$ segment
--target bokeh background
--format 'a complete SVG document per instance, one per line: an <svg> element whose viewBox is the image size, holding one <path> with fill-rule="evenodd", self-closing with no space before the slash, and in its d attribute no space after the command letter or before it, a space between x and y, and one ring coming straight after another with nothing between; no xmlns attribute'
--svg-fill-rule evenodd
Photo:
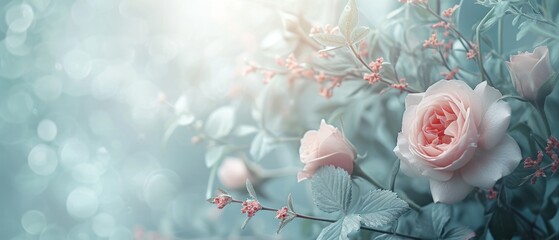
<svg viewBox="0 0 559 240"><path fill-rule="evenodd" d="M293 16L303 16L315 25L335 24L345 1L299 0L274 1L260 0L17 0L3 0L0 7L0 239L26 240L151 239L296 239L315 237L323 225L297 220L280 235L275 234L278 222L269 211L250 223L248 230L239 230L244 218L235 206L219 211L205 200L210 173L205 162L206 143L196 143L200 127L211 112L226 103L233 103L238 109L237 122L250 122L252 104L265 87L260 76L243 76L242 71L248 61L273 63L276 56L285 57L299 47L300 41L286 31ZM389 93L355 104L344 114L346 133L362 149L378 158L393 160L392 149L398 131L403 98L398 94ZM289 193L293 193L297 209L310 214L315 214L307 183L296 184L295 171L288 171L260 188L264 205L282 207ZM316 85L306 89L309 99L300 102L319 104L300 107L291 112L291 118L299 121L296 137L307 129L317 129L319 119L331 115L327 107L348 104L343 93L354 91L358 86L348 82L347 87L336 91L341 96L327 101L318 95ZM301 167L297 157L298 142L284 145L259 164L266 169L295 169ZM395 1L359 1L362 24L372 26L377 25L384 14L399 4ZM385 174L391 165L382 162L367 164L369 173ZM291 111L281 104L291 102L279 93L270 109ZM413 181L410 188L428 197L425 182ZM247 195L241 191L233 191L240 200ZM278 121L278 129L286 123ZM360 127L371 130L364 133ZM472 222L479 218L470 216Z"/></svg>

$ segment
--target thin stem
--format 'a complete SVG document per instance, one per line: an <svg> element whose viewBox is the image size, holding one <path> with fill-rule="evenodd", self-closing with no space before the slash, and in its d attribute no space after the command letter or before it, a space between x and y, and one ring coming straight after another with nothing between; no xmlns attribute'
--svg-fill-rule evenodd
<svg viewBox="0 0 559 240"><path fill-rule="evenodd" d="M400 167L400 162L398 158L395 162L392 172L392 178L390 183L389 188L392 192L393 190L394 192L395 184Z"/></svg>
<svg viewBox="0 0 559 240"><path fill-rule="evenodd" d="M481 73L482 79L482 81L487 81L489 86L494 86L494 85L486 72L483 66L483 57L481 52L480 35L481 26L486 22L495 10L495 7L489 11L481 21L476 28L476 38L478 61L478 65Z"/></svg>
<svg viewBox="0 0 559 240"><path fill-rule="evenodd" d="M348 44L348 46L353 54L355 58L357 58L360 63L368 70L371 72L374 72L372 68L361 58L353 46L353 44ZM410 89L411 88L407 87L403 89L403 90L410 93L417 93L418 91ZM393 83L383 78L381 78L380 81L390 86L393 84Z"/></svg>
<svg viewBox="0 0 559 240"><path fill-rule="evenodd" d="M384 234L388 234L401 237L418 240L422 240L423 238L408 235L399 233L382 230L368 227L364 226L360 226L360 229L366 230L378 233ZM326 222L333 223L337 221L338 220L328 219L322 218L295 213L295 216L298 218L306 219L310 220ZM268 211L276 212L279 210L277 209L266 207L262 207L261 210ZM233 204L234 203L238 203L242 204L244 202L243 201L232 199Z"/></svg>
<svg viewBox="0 0 559 240"><path fill-rule="evenodd" d="M497 51L500 59L502 58L503 50L503 22L504 22L503 18L500 18L498 22L498 33L497 37L498 37L497 41L498 47ZM502 62L499 66L498 71L499 69L499 77L502 82L504 79L503 63L502 65Z"/></svg>
<svg viewBox="0 0 559 240"><path fill-rule="evenodd" d="M545 23L555 28L559 27L553 22L549 21L545 19L539 19L532 16L528 15L524 13L520 10L514 6L511 5L510 8L514 10L514 13L522 16L528 19L539 22Z"/></svg>

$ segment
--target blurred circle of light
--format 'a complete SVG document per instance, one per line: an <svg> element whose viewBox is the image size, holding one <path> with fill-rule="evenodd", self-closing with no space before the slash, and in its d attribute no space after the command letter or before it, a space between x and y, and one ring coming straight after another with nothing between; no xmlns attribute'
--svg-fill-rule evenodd
<svg viewBox="0 0 559 240"><path fill-rule="evenodd" d="M97 167L92 164L88 163L80 163L73 168L72 172L72 176L74 180L80 183L82 183L89 184L98 182L99 178L100 178L100 174L97 168Z"/></svg>
<svg viewBox="0 0 559 240"><path fill-rule="evenodd" d="M77 218L83 219L84 218L88 218L94 215L97 211L99 207L99 201L96 192L89 188L83 187L78 187L71 192L68 196L66 203L66 207L68 212L72 217Z"/></svg>
<svg viewBox="0 0 559 240"><path fill-rule="evenodd" d="M35 173L39 175L44 175L44 176L52 174L56 169L58 165L58 157L55 151L48 146L43 144L39 144L34 147L30 150L28 157L28 164L31 170Z"/></svg>
<svg viewBox="0 0 559 240"><path fill-rule="evenodd" d="M127 78L122 72L120 72L121 68L112 67L108 67L105 69L92 80L91 87L91 92L92 96L98 99L105 99L113 97L117 94L119 90L123 80Z"/></svg>
<svg viewBox="0 0 559 240"><path fill-rule="evenodd" d="M57 99L61 95L63 88L62 82L59 78L52 75L48 75L39 78L34 82L33 87L34 92L37 97L44 101L51 101Z"/></svg>
<svg viewBox="0 0 559 240"><path fill-rule="evenodd" d="M6 34L5 43L7 48L12 49L12 48L16 48L21 45L24 44L27 39L27 33L25 32L15 32L10 29L6 32Z"/></svg>
<svg viewBox="0 0 559 240"><path fill-rule="evenodd" d="M52 120L48 119L43 119L38 125L37 130L37 134L40 139L48 142L52 141L56 138L57 134L57 126Z"/></svg>
<svg viewBox="0 0 559 240"><path fill-rule="evenodd" d="M41 233L41 231L45 228L47 223L45 215L41 212L36 210L29 210L22 216L21 221L22 226L25 231L30 234L35 235Z"/></svg>
<svg viewBox="0 0 559 240"><path fill-rule="evenodd" d="M42 193L47 187L49 183L48 179L44 176L37 175L33 172L26 165L19 170L12 180L15 187L20 192L25 195L38 195Z"/></svg>
<svg viewBox="0 0 559 240"><path fill-rule="evenodd" d="M71 168L75 166L80 163L88 161L90 156L88 146L81 140L77 138L70 138L61 146L60 157L61 164L66 167Z"/></svg>
<svg viewBox="0 0 559 240"><path fill-rule="evenodd" d="M27 3L23 3L21 4L17 4L9 8L6 12L5 19L8 26L10 30L17 32L25 32L31 25L33 21L34 17L34 13L32 8Z"/></svg>
<svg viewBox="0 0 559 240"><path fill-rule="evenodd" d="M92 61L90 56L86 53L78 49L74 49L66 53L62 59L63 63L63 67L68 76L73 79L77 80L82 79L89 75L92 67Z"/></svg>
<svg viewBox="0 0 559 240"><path fill-rule="evenodd" d="M105 111L101 110L93 110L90 115L89 118L89 124L91 131L95 134L99 136L110 136L110 135L115 133L116 130L113 122L110 115Z"/></svg>
<svg viewBox="0 0 559 240"><path fill-rule="evenodd" d="M39 236L39 240L58 240L65 239L66 237L66 230L63 228L59 226L54 225L46 228L41 232L41 236Z"/></svg>
<svg viewBox="0 0 559 240"><path fill-rule="evenodd" d="M180 178L175 172L168 170L157 170L151 174L146 180L144 184L143 191L143 195L145 200L149 206L153 209L164 209L172 202L179 192L178 184L180 183Z"/></svg>
<svg viewBox="0 0 559 240"><path fill-rule="evenodd" d="M33 100L29 94L25 90L17 88L12 88L9 93L6 100L5 104L2 110L2 114L4 115L5 119L11 122L23 122L27 120L27 118L31 116L34 108L34 104Z"/></svg>
<svg viewBox="0 0 559 240"><path fill-rule="evenodd" d="M133 239L133 235L131 231L127 228L120 226L122 227L116 227L111 234L109 238L109 240L131 240Z"/></svg>
<svg viewBox="0 0 559 240"><path fill-rule="evenodd" d="M93 218L92 227L93 230L96 235L100 237L105 238L109 237L113 231L115 227L115 222L114 218L110 214L104 213L100 213Z"/></svg>
<svg viewBox="0 0 559 240"><path fill-rule="evenodd" d="M50 226L44 229L41 233L39 240L61 240L66 238L66 235L67 233L65 229L59 226L55 225L51 226Z"/></svg>
<svg viewBox="0 0 559 240"><path fill-rule="evenodd" d="M151 57L153 57L153 61L163 64L169 62L177 56L179 48L178 44L175 41L168 37L163 36L159 36L152 39L149 44L148 50Z"/></svg>
<svg viewBox="0 0 559 240"><path fill-rule="evenodd" d="M91 224L87 223L82 223L74 225L69 231L66 239L69 240L92 240L97 239L94 232L93 232Z"/></svg>

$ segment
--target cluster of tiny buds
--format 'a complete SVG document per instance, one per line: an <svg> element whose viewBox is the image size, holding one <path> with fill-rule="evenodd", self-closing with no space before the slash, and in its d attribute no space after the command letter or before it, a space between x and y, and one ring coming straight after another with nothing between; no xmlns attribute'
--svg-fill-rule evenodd
<svg viewBox="0 0 559 240"><path fill-rule="evenodd" d="M456 10L461 6L458 5L456 5L443 11L443 16L448 18L452 16Z"/></svg>
<svg viewBox="0 0 559 240"><path fill-rule="evenodd" d="M365 58L368 54L369 53L368 50L368 43L365 41L360 41L359 45L358 46L359 53L358 54L361 58Z"/></svg>
<svg viewBox="0 0 559 240"><path fill-rule="evenodd" d="M401 91L405 90L408 86L408 84L404 78L403 78L399 80L399 83L397 83L391 84L391 87L397 89L399 89Z"/></svg>
<svg viewBox="0 0 559 240"><path fill-rule="evenodd" d="M226 194L221 194L216 197L210 200L210 202L216 205L218 209L222 209L227 205L233 201L232 197L230 195Z"/></svg>
<svg viewBox="0 0 559 240"><path fill-rule="evenodd" d="M372 71L372 73L366 74L364 75L363 79L368 81L371 84L373 84L381 80L382 75L381 77L380 70L382 69L382 65L384 61L385 60L381 57L380 57L375 60L377 61L372 61L372 62L368 64Z"/></svg>
<svg viewBox="0 0 559 240"><path fill-rule="evenodd" d="M487 198L491 200L496 198L498 194L498 192L493 188L491 188L487 190Z"/></svg>
<svg viewBox="0 0 559 240"><path fill-rule="evenodd" d="M459 68L457 67L455 68L449 72L448 73L446 72L442 72L441 74L444 78L445 76L445 80L449 80L456 79L455 77L458 72L459 72Z"/></svg>
<svg viewBox="0 0 559 240"><path fill-rule="evenodd" d="M438 47L443 45L444 43L444 41L439 41L437 38L437 34L434 30L431 35L428 39L424 41L423 46L425 48L438 48Z"/></svg>
<svg viewBox="0 0 559 240"><path fill-rule="evenodd" d="M554 137L552 136L548 138L547 143L545 150L546 155L552 160L551 164L542 167L541 165L544 159L544 154L542 151L538 151L535 160L528 156L524 161L524 168L531 168L536 170L531 176L532 176L530 180L532 184L536 183L538 178L543 177L547 177L546 171L549 167L552 175L556 172L559 167L559 155L555 152L559 150L559 141Z"/></svg>
<svg viewBox="0 0 559 240"><path fill-rule="evenodd" d="M275 218L280 220L283 221L288 217L288 208L286 207L282 207L282 208L278 210L277 209L276 216Z"/></svg>
<svg viewBox="0 0 559 240"><path fill-rule="evenodd" d="M255 215L255 213L262 209L262 207L260 203L257 200L249 199L242 203L241 213L246 213L249 218Z"/></svg>
<svg viewBox="0 0 559 240"><path fill-rule="evenodd" d="M478 52L478 46L475 44L471 44L472 47L468 50L467 55L467 59L470 60L475 58Z"/></svg>

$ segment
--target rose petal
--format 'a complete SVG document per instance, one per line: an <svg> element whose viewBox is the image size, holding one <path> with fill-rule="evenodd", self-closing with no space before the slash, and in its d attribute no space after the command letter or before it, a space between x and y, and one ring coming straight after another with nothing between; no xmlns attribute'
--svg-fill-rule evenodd
<svg viewBox="0 0 559 240"><path fill-rule="evenodd" d="M313 174L310 173L303 170L304 171L299 171L297 175L297 179L299 183L300 182L311 178Z"/></svg>
<svg viewBox="0 0 559 240"><path fill-rule="evenodd" d="M405 101L405 105L406 109L411 106L412 106L416 105L420 103L424 96L424 93L412 93L407 95Z"/></svg>
<svg viewBox="0 0 559 240"><path fill-rule="evenodd" d="M300 141L301 145L299 149L299 153L301 162L304 163L316 158L318 153L318 147L319 143L318 139L318 135L317 131L313 130L310 130L305 133L303 137Z"/></svg>
<svg viewBox="0 0 559 240"><path fill-rule="evenodd" d="M431 179L430 182L430 187L432 196L434 202L440 202L450 204L463 200L469 193L473 188L473 187L465 182L459 174L455 174L450 180L446 181L438 181Z"/></svg>
<svg viewBox="0 0 559 240"><path fill-rule="evenodd" d="M324 119L323 120L322 118L321 123L319 130L317 132L317 137L320 143L326 139L331 135L337 131L338 130L334 127L326 123Z"/></svg>
<svg viewBox="0 0 559 240"><path fill-rule="evenodd" d="M412 167L405 170L405 171L413 169L413 170L408 172L411 173L407 176L413 176L418 174L441 181L449 180L452 176L452 172L434 170L433 167L435 166L429 166L430 163L418 158L416 153L411 153L409 143L405 136L401 133L399 133L398 136L397 146L394 150L394 152L398 157L401 161L402 165L407 164Z"/></svg>
<svg viewBox="0 0 559 240"><path fill-rule="evenodd" d="M486 81L480 83L476 86L474 90L475 94L479 97L484 104L482 104L484 110L483 112L485 113L490 105L491 104L495 102L500 98L502 97L502 94L496 89L488 85Z"/></svg>
<svg viewBox="0 0 559 240"><path fill-rule="evenodd" d="M480 148L470 163L462 168L460 171L464 180L471 185L482 188L491 188L497 180L511 173L518 165L522 157L521 158L520 148L514 139L508 135L505 135L501 142L489 151L483 151Z"/></svg>
<svg viewBox="0 0 559 240"><path fill-rule="evenodd" d="M346 155L348 154L337 152L339 153L333 153L310 161L305 164L303 171L313 174L319 168L323 166L330 165L342 168L351 174L353 170L353 164L354 164L352 156Z"/></svg>
<svg viewBox="0 0 559 240"><path fill-rule="evenodd" d="M494 147L502 140L504 136L509 125L511 113L511 109L509 104L505 102L500 101L494 103L490 105L485 115L479 128L479 132L480 136L479 141L479 146L484 149L488 150Z"/></svg>

